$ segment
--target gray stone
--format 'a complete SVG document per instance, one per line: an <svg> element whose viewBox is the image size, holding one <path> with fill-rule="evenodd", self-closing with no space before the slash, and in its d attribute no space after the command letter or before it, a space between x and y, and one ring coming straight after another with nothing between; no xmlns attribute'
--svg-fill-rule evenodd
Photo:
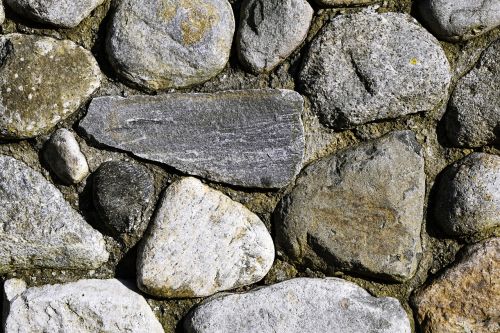
<svg viewBox="0 0 500 333"><path fill-rule="evenodd" d="M283 199L277 211L279 219L276 224L278 245L297 263L304 264L326 271L337 270L352 272L370 277L376 277L399 282L407 280L415 274L422 251L420 235L423 216L425 189L424 161L420 146L417 142L413 133L409 131L391 133L381 138L342 151L313 163L297 179L295 189Z"/></svg>
<svg viewBox="0 0 500 333"><path fill-rule="evenodd" d="M65 129L58 129L51 137L45 145L44 156L51 169L57 176L60 179L67 184L75 184L81 182L89 173L89 169L86 158L82 153L73 133Z"/></svg>
<svg viewBox="0 0 500 333"><path fill-rule="evenodd" d="M96 208L101 219L113 233L119 237L129 247L133 246L142 236L147 227L154 208L155 201L154 188L154 176L142 165L129 162L119 161L104 162L99 168L94 175L93 192L93 200Z"/></svg>
<svg viewBox="0 0 500 333"><path fill-rule="evenodd" d="M312 43L304 61L299 77L302 89L311 100L313 110L324 124L339 129L351 128L358 125L378 120L398 117L409 114L433 109L447 94L451 76L449 63L438 41L415 21L410 15L398 13L388 13L380 14L366 11L357 14L342 15L334 19L323 28Z"/></svg>
<svg viewBox="0 0 500 333"><path fill-rule="evenodd" d="M96 98L91 102L87 115L80 124L81 128L97 141L108 146L131 152L139 157L167 164L189 174L201 176L216 181L248 187L277 188L287 185L300 170L304 148L304 136L301 115L303 108L303 99L298 93L286 90L250 90L246 91L230 91L211 94L173 94L154 96L134 96L129 98L113 97Z"/></svg>
<svg viewBox="0 0 500 333"><path fill-rule="evenodd" d="M237 40L238 54L240 61L251 71L255 73L271 71L291 54L305 39L310 26L313 14L313 9L306 0L247 0L242 5L240 23Z"/></svg>
<svg viewBox="0 0 500 333"><path fill-rule="evenodd" d="M102 76L98 64L90 52L70 41L62 41L47 37L17 34L0 35L0 61L2 65L0 69L0 138L11 138L20 139L34 137L51 129L60 121L65 119L76 111L91 95L100 85Z"/></svg>
<svg viewBox="0 0 500 333"><path fill-rule="evenodd" d="M22 292L11 300L9 313L6 319L5 333L22 332L100 332L119 333L126 332L163 333L163 329L147 302L142 296L131 290L118 280L112 279L108 280L81 280L73 283L50 285L30 288Z"/></svg>
<svg viewBox="0 0 500 333"><path fill-rule="evenodd" d="M485 33L500 25L500 2L497 0L421 0L416 3L421 18L433 33L439 38L453 41L470 39Z"/></svg>
<svg viewBox="0 0 500 333"><path fill-rule="evenodd" d="M448 111L445 117L445 121L448 139L456 146L479 147L488 144L495 143L499 140L497 139L500 115L500 61L500 38L490 45L482 55L477 65L467 74L459 80L450 100Z"/></svg>
<svg viewBox="0 0 500 333"><path fill-rule="evenodd" d="M48 268L65 269L93 269L97 268L107 261L109 256L102 235L91 227L64 199L59 190L45 179L42 175L16 159L0 154L0 273L10 272L19 269Z"/></svg>
<svg viewBox="0 0 500 333"><path fill-rule="evenodd" d="M378 2L381 0L313 0L318 4L324 6L336 7L343 6L353 6L364 5Z"/></svg>
<svg viewBox="0 0 500 333"><path fill-rule="evenodd" d="M217 75L225 66L229 58L235 26L232 8L227 0L124 0L118 7L110 25L107 40L107 52L111 62L117 73L127 80L148 89L157 90L190 86L203 82Z"/></svg>
<svg viewBox="0 0 500 333"><path fill-rule="evenodd" d="M437 186L434 211L436 220L446 234L456 236L467 236L486 231L500 225L500 157L483 153L474 153L451 165L445 170L440 181Z"/></svg>
<svg viewBox="0 0 500 333"><path fill-rule="evenodd" d="M378 298L371 296L367 291L352 283L340 279L332 278L323 279L297 278L241 294L230 294L212 298L195 308L188 316L185 322L186 333L252 333L256 332L299 333L305 332L326 333L338 332L347 333L372 332L385 333L410 333L411 329L407 315L398 301L391 297Z"/></svg>
<svg viewBox="0 0 500 333"><path fill-rule="evenodd" d="M139 289L156 296L177 298L184 297L200 297L212 295L219 291L231 289L261 281L274 263L274 245L271 237L265 226L259 218L243 206L221 193L203 184L195 178L185 178L169 186L164 195L155 217L139 251L137 264Z"/></svg>
<svg viewBox="0 0 500 333"><path fill-rule="evenodd" d="M0 1L0 25L4 23L5 19L5 12L3 2Z"/></svg>

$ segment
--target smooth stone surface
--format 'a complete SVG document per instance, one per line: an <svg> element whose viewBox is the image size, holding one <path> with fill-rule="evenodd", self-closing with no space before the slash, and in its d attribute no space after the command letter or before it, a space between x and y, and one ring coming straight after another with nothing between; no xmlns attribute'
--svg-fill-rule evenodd
<svg viewBox="0 0 500 333"><path fill-rule="evenodd" d="M148 89L158 90L191 86L206 81L218 74L225 66L229 58L235 26L232 8L228 1L224 0L124 0L117 9L109 28L106 47L110 61L117 73L127 80Z"/></svg>
<svg viewBox="0 0 500 333"><path fill-rule="evenodd" d="M340 279L332 278L323 279L297 278L241 294L228 294L207 300L192 311L188 316L184 325L187 333L249 333L260 332L293 333L311 332L322 333L340 332L347 333L371 332L386 333L411 333L409 321L403 308L396 299L387 297L383 298L372 297L367 291L352 283Z"/></svg>
<svg viewBox="0 0 500 333"><path fill-rule="evenodd" d="M152 295L164 297L200 297L212 295L217 292L255 283L264 278L274 262L274 246L271 236L262 221L246 208L218 191L212 189L194 178L189 177L176 182L169 186L165 192L155 217L139 251L137 264L139 288Z"/></svg>
<svg viewBox="0 0 500 333"><path fill-rule="evenodd" d="M163 329L150 307L144 298L131 290L118 280L111 279L109 280L82 280L72 283L40 286L27 289L11 300L9 313L6 319L5 333L22 332L111 332L116 333L129 332L162 333Z"/></svg>
<svg viewBox="0 0 500 333"><path fill-rule="evenodd" d="M278 220L276 224L277 240L281 248L297 263L324 270L336 269L399 282L409 279L415 274L422 251L420 235L423 217L425 186L424 161L420 146L411 130L391 133L379 139L361 144L320 160L307 167L298 178L295 187L291 193L283 199L277 210Z"/></svg>
<svg viewBox="0 0 500 333"><path fill-rule="evenodd" d="M438 38L450 40L454 41L470 39L485 33L500 25L500 2L497 0L421 0L417 2L417 8L423 21Z"/></svg>
<svg viewBox="0 0 500 333"><path fill-rule="evenodd" d="M66 184L75 184L81 182L89 173L89 167L86 158L82 153L79 145L73 133L63 128L57 130L46 143L44 151L44 157L53 172Z"/></svg>
<svg viewBox="0 0 500 333"><path fill-rule="evenodd" d="M10 272L20 269L49 268L62 269L81 269L88 270L97 268L107 261L109 255L105 247L105 243L102 235L91 227L65 200L57 188L46 180L41 174L35 171L22 162L8 156L0 155L0 273Z"/></svg>
<svg viewBox="0 0 500 333"><path fill-rule="evenodd" d="M410 15L398 13L387 13L381 14L366 11L356 14L339 16L326 25L318 34L312 43L303 63L299 78L301 88L311 100L313 110L319 117L323 124L338 129L345 129L377 120L395 118L409 114L433 109L447 94L451 76L449 63L438 41L415 21Z"/></svg>
<svg viewBox="0 0 500 333"><path fill-rule="evenodd" d="M477 65L467 74L459 80L450 100L448 111L445 117L447 136L451 143L456 146L479 147L487 144L496 143L498 140L498 130L500 115L500 61L500 38L489 46L482 55Z"/></svg>
<svg viewBox="0 0 500 333"><path fill-rule="evenodd" d="M500 238L493 238L469 247L463 252L459 260L449 268L445 270L443 274L422 289L417 292L413 300L417 315L416 317L422 329L425 333L456 332L492 333L500 331L500 304L499 300L500 290Z"/></svg>
<svg viewBox="0 0 500 333"><path fill-rule="evenodd" d="M155 201L154 192L154 178L147 168L139 164L122 161L104 162L94 174L93 193L93 200L96 208L101 219L113 233L119 237L129 247L133 246L142 236L147 227L154 208Z"/></svg>
<svg viewBox="0 0 500 333"><path fill-rule="evenodd" d="M272 70L289 56L305 39L310 26L313 14L313 9L306 0L247 0L242 5L237 41L238 55L240 60L248 70L255 73L268 72Z"/></svg>
<svg viewBox="0 0 500 333"><path fill-rule="evenodd" d="M171 94L155 96L134 96L129 98L113 97L95 98L90 105L87 115L79 125L91 137L102 144L130 152L142 158L167 164L183 172L221 182L248 187L279 188L287 185L300 170L304 151L304 133L301 117L303 109L303 98L292 90L261 90L231 91L210 94Z"/></svg>
<svg viewBox="0 0 500 333"><path fill-rule="evenodd" d="M91 95L100 85L102 76L98 64L90 52L70 41L30 35L10 34L0 36L0 61L2 65L0 69L0 138L24 139L34 137L49 130L59 122L65 119L75 112Z"/></svg>
<svg viewBox="0 0 500 333"><path fill-rule="evenodd" d="M483 153L474 153L450 166L444 171L438 184L435 199L434 214L437 222L446 234L454 236L469 236L500 226L500 157Z"/></svg>

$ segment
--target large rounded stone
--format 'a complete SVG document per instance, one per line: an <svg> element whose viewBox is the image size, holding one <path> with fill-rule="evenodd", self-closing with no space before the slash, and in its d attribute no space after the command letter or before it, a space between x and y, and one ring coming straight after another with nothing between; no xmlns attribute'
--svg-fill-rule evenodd
<svg viewBox="0 0 500 333"><path fill-rule="evenodd" d="M339 16L325 26L312 43L308 53L305 58L299 79L304 92L311 99L313 111L318 114L324 124L338 129L347 128L377 120L392 118L432 109L446 96L451 77L449 63L438 41L422 27L409 15L397 13L378 14L373 12L364 12L356 14Z"/></svg>
<svg viewBox="0 0 500 333"><path fill-rule="evenodd" d="M231 6L226 0L125 0L119 6L112 20L107 37L107 52L112 65L119 74L127 80L143 87L154 90L191 86L208 80L220 72L228 62L235 26L234 18Z"/></svg>

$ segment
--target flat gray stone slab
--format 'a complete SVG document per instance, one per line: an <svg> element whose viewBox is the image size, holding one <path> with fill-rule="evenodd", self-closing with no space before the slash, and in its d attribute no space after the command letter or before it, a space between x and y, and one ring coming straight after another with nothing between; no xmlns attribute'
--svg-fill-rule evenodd
<svg viewBox="0 0 500 333"><path fill-rule="evenodd" d="M169 94L157 96L109 97L96 98L91 102L87 115L79 125L91 137L102 144L130 152L142 158L164 163L189 174L201 176L216 181L247 187L270 188L279 188L288 184L300 170L304 151L304 136L301 115L303 108L303 99L297 92L286 90L268 90L229 91L211 94Z"/></svg>

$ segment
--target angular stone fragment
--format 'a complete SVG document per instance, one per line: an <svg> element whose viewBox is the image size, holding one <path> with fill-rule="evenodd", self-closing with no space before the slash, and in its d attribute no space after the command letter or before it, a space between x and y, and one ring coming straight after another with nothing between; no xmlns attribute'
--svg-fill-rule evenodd
<svg viewBox="0 0 500 333"><path fill-rule="evenodd" d="M430 284L417 292L413 300L417 313L417 318L424 333L452 332L461 332L488 333L500 332L500 238L493 238L466 248L460 259Z"/></svg>
<svg viewBox="0 0 500 333"><path fill-rule="evenodd" d="M72 42L56 40L52 38L18 34L0 35L0 58L2 65L0 69L0 138L13 138L18 139L34 137L52 128L60 121L66 118L76 111L100 85L101 79L101 73L97 63L91 53Z"/></svg>
<svg viewBox="0 0 500 333"><path fill-rule="evenodd" d="M413 277L422 253L420 235L422 222L425 191L424 161L420 146L417 142L413 133L409 131L391 133L377 140L359 145L318 161L309 166L297 180L295 188L281 203L277 211L279 219L276 226L278 242L283 250L289 254L294 261L324 270L332 268L395 281L403 281Z"/></svg>
<svg viewBox="0 0 500 333"><path fill-rule="evenodd" d="M102 144L131 152L139 157L167 164L189 174L201 176L213 180L248 187L277 188L285 186L297 174L301 167L304 145L304 136L301 115L303 108L303 99L298 93L286 90L270 90L231 91L209 94L173 94L154 96L134 96L129 98L113 97L96 98L91 102L87 115L80 124L87 134Z"/></svg>
<svg viewBox="0 0 500 333"><path fill-rule="evenodd" d="M93 269L97 268L107 261L109 256L102 235L91 227L64 199L61 193L39 173L33 170L23 163L11 157L0 155L0 273L10 272L19 269L48 268L63 269Z"/></svg>
<svg viewBox="0 0 500 333"><path fill-rule="evenodd" d="M211 295L219 291L231 289L257 282L265 276L271 267L274 259L274 247L272 239L265 226L259 218L243 206L221 193L203 184L195 178L185 178L173 184L167 189L151 226L139 252L137 266L139 288L150 294L163 297L201 297Z"/></svg>
<svg viewBox="0 0 500 333"><path fill-rule="evenodd" d="M361 124L383 119L394 118L409 114L433 109L447 94L451 76L450 67L444 52L437 40L423 28L409 15L397 13L386 13L363 12L356 14L339 16L325 26L313 41L304 61L299 77L302 89L311 100L313 110L324 124L339 129L351 128Z"/></svg>
<svg viewBox="0 0 500 333"><path fill-rule="evenodd" d="M456 146L478 147L498 141L498 131L500 115L500 38L492 43L482 55L477 65L470 72L460 79L453 93L445 119L447 135L452 144Z"/></svg>
<svg viewBox="0 0 500 333"><path fill-rule="evenodd" d="M453 41L470 39L485 33L500 25L500 1L496 0L419 0L417 5L421 18L433 33L439 38Z"/></svg>
<svg viewBox="0 0 500 333"><path fill-rule="evenodd" d="M75 27L85 18L98 6L104 2L104 0L80 0L76 1L72 0L48 0L6 0L6 2L15 12L30 19L43 23L45 23L64 28L71 28Z"/></svg>
<svg viewBox="0 0 500 333"><path fill-rule="evenodd" d="M117 9L110 26L107 39L107 52L112 65L120 76L138 85L154 90L191 86L205 81L218 74L225 66L229 58L235 26L232 8L227 0L124 0Z"/></svg>
<svg viewBox="0 0 500 333"><path fill-rule="evenodd" d="M228 294L207 300L192 311L185 320L185 328L188 333L228 333L232 332L245 333L263 332L290 333L300 333L304 332L327 333L337 332L348 333L370 332L385 333L410 333L411 329L407 315L398 301L391 297L379 298L373 297L363 289L352 283L340 279L332 278L323 279L297 278L241 294Z"/></svg>
<svg viewBox="0 0 500 333"><path fill-rule="evenodd" d="M500 226L500 157L483 153L473 153L452 165L445 170L437 187L434 212L438 223L446 234L454 236L469 236Z"/></svg>
<svg viewBox="0 0 500 333"><path fill-rule="evenodd" d="M112 279L108 280L81 280L77 282L29 288L11 300L9 313L6 319L5 333L22 332L111 332L115 333L128 332L159 333L164 330L144 298L131 290L118 280Z"/></svg>
<svg viewBox="0 0 500 333"><path fill-rule="evenodd" d="M141 238L148 225L152 213L154 208L154 180L153 176L146 168L141 165L133 163L121 161L104 162L99 168L94 175L93 194L93 200L99 215L105 224L112 230L114 234L120 237L125 244L131 247Z"/></svg>
<svg viewBox="0 0 500 333"><path fill-rule="evenodd" d="M248 0L243 3L241 13L237 44L240 61L251 71L255 73L270 71L289 56L305 39L310 26L313 14L313 9L306 0Z"/></svg>

